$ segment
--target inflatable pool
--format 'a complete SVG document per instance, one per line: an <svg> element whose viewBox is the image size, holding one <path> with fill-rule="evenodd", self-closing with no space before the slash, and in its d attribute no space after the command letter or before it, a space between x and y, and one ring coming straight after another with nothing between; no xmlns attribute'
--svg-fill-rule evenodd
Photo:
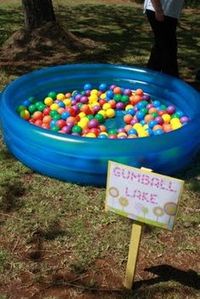
<svg viewBox="0 0 200 299"><path fill-rule="evenodd" d="M1 93L0 106L0 121L5 143L12 154L23 163L35 171L45 175L66 181L85 185L105 186L108 160L114 161L136 167L147 167L158 173L170 175L174 174L188 165L199 151L200 145L200 94L181 80L142 68L107 64L73 64L46 68L23 75L8 85ZM173 104L188 115L190 119L189 123L181 128L172 132L158 136L133 139L109 139L87 138L62 134L37 127L22 119L16 112L17 106L21 104L23 100L33 95L40 99L44 98L49 91L53 90L57 92L80 89L87 81L95 86L102 82L121 86L132 89L141 88L153 98L167 104Z"/></svg>

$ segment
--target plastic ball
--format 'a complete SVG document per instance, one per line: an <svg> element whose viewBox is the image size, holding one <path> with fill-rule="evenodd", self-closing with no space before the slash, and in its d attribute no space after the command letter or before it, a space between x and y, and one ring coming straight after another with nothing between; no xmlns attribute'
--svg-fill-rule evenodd
<svg viewBox="0 0 200 299"><path fill-rule="evenodd" d="M89 121L88 124L88 128L91 128L89 129L93 128L97 128L99 125L99 123L97 119L93 119Z"/></svg>
<svg viewBox="0 0 200 299"><path fill-rule="evenodd" d="M52 98L53 100L56 99L57 94L55 93L57 92L51 91L48 93L48 97Z"/></svg>
<svg viewBox="0 0 200 299"><path fill-rule="evenodd" d="M113 118L115 115L115 110L111 108L110 108L106 110L106 117L111 118Z"/></svg>
<svg viewBox="0 0 200 299"><path fill-rule="evenodd" d="M90 83L86 83L83 88L85 91L90 90L92 89L92 85Z"/></svg>
<svg viewBox="0 0 200 299"><path fill-rule="evenodd" d="M105 83L101 83L99 86L99 90L104 92L104 90L105 92L107 88L107 84Z"/></svg>
<svg viewBox="0 0 200 299"><path fill-rule="evenodd" d="M28 120L30 119L30 114L28 110L22 110L20 113L20 115L23 119Z"/></svg>

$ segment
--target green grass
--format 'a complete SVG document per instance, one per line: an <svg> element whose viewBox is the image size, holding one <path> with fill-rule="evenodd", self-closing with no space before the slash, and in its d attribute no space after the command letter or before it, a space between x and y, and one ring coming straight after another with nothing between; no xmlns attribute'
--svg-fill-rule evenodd
<svg viewBox="0 0 200 299"><path fill-rule="evenodd" d="M83 187L49 178L35 173L14 158L8 151L1 137L0 142L0 292L0 299L12 298L14 292L12 286L21 294L22 298L29 298L32 293L39 298L63 298L61 293L67 288L73 298L80 298L85 293L92 298L111 299L117 298L124 299L164 299L200 298L197 288L188 285L184 279L185 276L190 281L191 275L186 271L192 270L198 273L200 237L199 228L200 219L199 214L200 204L200 182L198 176L200 168L200 161L198 156L194 165L190 165L186 171L177 175L187 183L181 200L175 229L172 233L151 227L145 227L142 239L136 277L136 281L152 279L156 277L143 269L156 265L168 264L183 271L179 276L179 280L174 276L165 279L161 276L155 283L143 285L135 291L124 291L121 285L125 272L131 228L131 221L127 219L104 211L105 199L105 188ZM54 1L58 20L73 33L80 37L86 37L102 43L106 49L103 57L94 56L96 60L115 63L144 66L148 58L151 42L151 37L148 25L140 7L117 5L107 5L99 4L95 1L80 1L79 5L68 6L68 1ZM199 10L194 11L186 10L183 15L181 25L178 30L179 44L179 60L181 74L184 80L194 82L195 71L199 68L200 54L199 48L200 42ZM23 15L18 1L13 1L11 6L0 1L1 45L12 33L23 25ZM5 69L1 69L0 74L0 89L4 88L9 82L17 77L17 72ZM89 61L91 56L85 56L79 53L80 61ZM60 285L60 295L54 293ZM70 274L74 277L68 279L65 275ZM105 287L107 291L101 291Z"/></svg>

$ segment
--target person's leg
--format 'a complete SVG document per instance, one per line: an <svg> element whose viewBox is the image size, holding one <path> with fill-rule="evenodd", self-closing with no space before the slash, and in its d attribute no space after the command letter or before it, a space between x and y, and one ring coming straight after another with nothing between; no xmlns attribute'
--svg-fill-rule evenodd
<svg viewBox="0 0 200 299"><path fill-rule="evenodd" d="M164 29L161 22L158 22L155 17L155 13L153 11L147 10L146 9L146 14L149 22L154 35L154 40L150 55L147 65L148 68L151 69L158 71L162 71L162 62L163 50L165 43L163 40L164 36Z"/></svg>
<svg viewBox="0 0 200 299"><path fill-rule="evenodd" d="M179 77L178 69L177 54L177 40L176 35L177 23L177 19L169 17L165 17L165 19L163 23L163 32L165 37L164 41L163 50L162 71L167 74Z"/></svg>
<svg viewBox="0 0 200 299"><path fill-rule="evenodd" d="M149 60L147 64L148 68L166 73L174 76L178 76L177 52L177 41L176 37L177 19L165 16L165 20L162 22L157 21L155 18L155 14L153 11L147 10L146 13L149 22L151 26L152 30L154 34L154 44L152 48Z"/></svg>

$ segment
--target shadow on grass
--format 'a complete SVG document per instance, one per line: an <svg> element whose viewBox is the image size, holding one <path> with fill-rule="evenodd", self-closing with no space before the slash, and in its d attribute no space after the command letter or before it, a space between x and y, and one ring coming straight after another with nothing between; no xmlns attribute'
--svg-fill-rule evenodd
<svg viewBox="0 0 200 299"><path fill-rule="evenodd" d="M146 280L140 281L134 283L134 289L140 288L141 286L148 285L154 285L159 283L162 282L174 281L179 283L185 286L193 288L197 290L200 290L200 275L198 275L196 271L191 270L185 271L181 270L169 265L163 265L155 266L148 268L145 269L145 271L158 275L158 277Z"/></svg>

